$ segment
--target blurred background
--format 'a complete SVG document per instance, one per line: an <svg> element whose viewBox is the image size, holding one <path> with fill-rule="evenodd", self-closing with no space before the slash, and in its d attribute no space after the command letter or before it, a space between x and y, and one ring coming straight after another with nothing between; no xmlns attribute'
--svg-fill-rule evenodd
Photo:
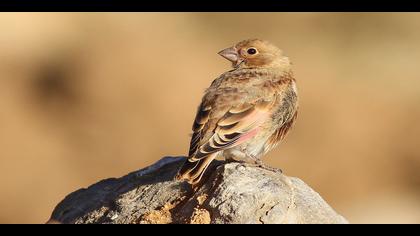
<svg viewBox="0 0 420 236"><path fill-rule="evenodd" d="M300 94L300 114L295 127L283 144L267 155L266 162L282 169L287 175L299 177L315 189L335 209L353 223L420 223L420 105L420 13L141 13L0 13L0 154L0 223L43 223L48 220L53 209L67 194L105 178L118 177L151 164L164 156L186 155L188 148L192 121L204 90L219 75L229 69L230 63L219 56L217 52L241 40L255 37L269 40L283 49L292 60Z"/></svg>

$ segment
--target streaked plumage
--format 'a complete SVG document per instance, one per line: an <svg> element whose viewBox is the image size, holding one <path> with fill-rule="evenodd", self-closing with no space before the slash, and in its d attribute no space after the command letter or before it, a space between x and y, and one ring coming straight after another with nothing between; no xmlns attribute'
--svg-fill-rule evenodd
<svg viewBox="0 0 420 236"><path fill-rule="evenodd" d="M260 161L261 157L277 145L286 135L295 121L297 116L298 103L296 86L288 59L277 47L263 40L253 39L243 41L230 48L224 50L218 53L230 61L234 69L223 74L212 82L211 86L206 90L196 115L193 126L193 133L190 144L189 157L175 177L180 180L186 179L191 184L197 184L211 161L219 155L227 159L256 163Z"/></svg>

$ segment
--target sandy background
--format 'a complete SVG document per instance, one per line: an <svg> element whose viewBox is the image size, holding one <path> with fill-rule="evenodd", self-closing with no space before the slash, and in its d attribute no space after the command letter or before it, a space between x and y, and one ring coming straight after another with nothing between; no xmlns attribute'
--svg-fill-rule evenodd
<svg viewBox="0 0 420 236"><path fill-rule="evenodd" d="M42 223L47 221L53 208L66 194L104 178L117 177L150 164L166 155L183 155L187 153L193 117L203 92L213 79L228 69L230 64L215 53L243 39L258 37L272 41L286 52L292 60L300 94L300 115L295 128L282 145L266 157L266 162L283 169L286 174L299 177L316 189L337 211L354 223L420 223L420 149L419 145L420 123L420 14L414 13L246 13L0 13L0 174L0 223Z"/></svg>

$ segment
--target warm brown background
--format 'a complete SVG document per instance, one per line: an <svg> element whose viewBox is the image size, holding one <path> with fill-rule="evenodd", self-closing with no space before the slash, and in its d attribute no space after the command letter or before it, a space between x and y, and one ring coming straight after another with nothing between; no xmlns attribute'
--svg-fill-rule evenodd
<svg viewBox="0 0 420 236"><path fill-rule="evenodd" d="M354 223L420 222L420 151L419 145L420 123L420 14L372 13L368 14L274 13L241 14L125 13L66 14L62 13L1 13L0 18L0 171L0 223L42 223L47 221L53 208L66 194L104 178L120 176L150 164L166 155L184 155L187 151L192 120L203 91L213 79L228 69L230 64L215 53L242 39L258 37L269 40L281 47L292 60L299 87L301 103L300 115L296 126L284 144L267 156L267 162L284 170L286 174L299 177L316 189L335 209Z"/></svg>

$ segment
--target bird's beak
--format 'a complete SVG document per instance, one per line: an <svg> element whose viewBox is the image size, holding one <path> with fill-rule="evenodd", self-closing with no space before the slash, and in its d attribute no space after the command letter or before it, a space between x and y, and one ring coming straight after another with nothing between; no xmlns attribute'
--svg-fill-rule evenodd
<svg viewBox="0 0 420 236"><path fill-rule="evenodd" d="M236 48L234 47L229 47L231 48L227 48L217 53L220 55L230 61L231 61L234 66L235 66L239 65L242 61L240 60L239 55Z"/></svg>

